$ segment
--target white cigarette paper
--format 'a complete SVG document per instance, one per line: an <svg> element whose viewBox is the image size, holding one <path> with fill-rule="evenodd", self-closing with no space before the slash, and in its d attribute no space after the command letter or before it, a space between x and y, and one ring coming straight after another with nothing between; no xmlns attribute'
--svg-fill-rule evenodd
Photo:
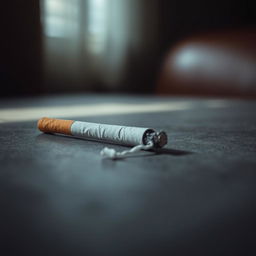
<svg viewBox="0 0 256 256"><path fill-rule="evenodd" d="M75 121L71 127L71 135L78 137L82 137L89 140L94 140L103 141L120 144L125 145L133 146L135 145L144 144L143 141L144 134L149 130L153 130L146 128L130 127L115 125L100 124L96 123L83 122Z"/></svg>

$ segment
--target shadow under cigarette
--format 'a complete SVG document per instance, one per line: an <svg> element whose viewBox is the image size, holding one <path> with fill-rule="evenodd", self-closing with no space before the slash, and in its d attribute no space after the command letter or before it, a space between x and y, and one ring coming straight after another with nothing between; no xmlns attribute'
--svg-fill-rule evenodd
<svg viewBox="0 0 256 256"><path fill-rule="evenodd" d="M174 149L168 148L162 148L153 150L151 150L157 154L167 154L177 156L182 156L186 155L193 154L193 152L189 151Z"/></svg>
<svg viewBox="0 0 256 256"><path fill-rule="evenodd" d="M36 141L41 144L47 143L51 142L69 146L72 146L76 140L80 140L93 142L92 141L94 140L86 140L82 138L70 136L59 134L53 134L41 133L43 134L39 134L36 138ZM149 151L144 151L144 150L140 152L135 154L127 155L124 157L126 158L143 157L147 157L155 155L166 155L179 156L183 156L191 154L195 153L194 152L188 151L169 148L156 148L158 149L147 150ZM110 145L117 145L118 147L118 144L104 142L103 146ZM124 158L120 158L116 160L120 160ZM95 140L94 142L99 143L99 142Z"/></svg>
<svg viewBox="0 0 256 256"><path fill-rule="evenodd" d="M193 154L193 152L189 151L180 150L167 148L162 148L158 149L154 149L146 151L142 151L133 155L134 154L128 155L126 155L125 158L129 158L144 157L148 157L156 155L166 155L179 156L183 156L191 154ZM122 159L121 157L120 159ZM117 160L119 160L118 158Z"/></svg>

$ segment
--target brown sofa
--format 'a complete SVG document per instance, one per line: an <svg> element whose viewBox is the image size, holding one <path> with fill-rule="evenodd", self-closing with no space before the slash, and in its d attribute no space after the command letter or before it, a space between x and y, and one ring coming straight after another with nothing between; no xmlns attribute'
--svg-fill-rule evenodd
<svg viewBox="0 0 256 256"><path fill-rule="evenodd" d="M222 31L194 36L180 43L171 49L165 60L157 87L157 92L161 94L185 94L208 95L216 95L256 96L256 30L252 29L246 29L248 30Z"/></svg>

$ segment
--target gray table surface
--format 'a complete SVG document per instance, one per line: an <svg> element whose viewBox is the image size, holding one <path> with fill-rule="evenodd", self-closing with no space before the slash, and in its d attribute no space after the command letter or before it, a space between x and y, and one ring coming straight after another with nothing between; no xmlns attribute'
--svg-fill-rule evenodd
<svg viewBox="0 0 256 256"><path fill-rule="evenodd" d="M36 120L25 120L17 122L0 119L0 241L1 255L177 255L256 255L256 118L256 101L231 99L177 98L143 96L97 95L74 95L0 100L0 110L17 109L17 116L21 114L19 110L36 107L40 108L61 106L67 109L71 106L82 104L134 104L189 103L189 107L179 110L96 115L87 116L79 115L66 117L84 121L147 127L165 130L168 134L169 142L165 149L158 153L146 152L140 156L114 161L100 158L99 151L108 144L55 135L43 134L36 129ZM110 145L118 150L127 149L122 146Z"/></svg>

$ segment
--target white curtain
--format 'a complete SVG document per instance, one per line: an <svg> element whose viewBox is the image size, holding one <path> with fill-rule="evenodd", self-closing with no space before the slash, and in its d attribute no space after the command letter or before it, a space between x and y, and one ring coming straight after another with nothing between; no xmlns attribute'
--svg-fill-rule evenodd
<svg viewBox="0 0 256 256"><path fill-rule="evenodd" d="M147 7L153 12L146 18L143 12L145 0L42 0L41 4L42 16L41 14L44 34L44 66L46 81L45 85L50 90L58 90L62 88L66 90L81 89L94 89L95 84L103 84L108 89L114 90L121 86L120 82L125 75L126 69L131 53L136 55L136 52L141 52L156 46L156 15L157 1L148 1Z"/></svg>

